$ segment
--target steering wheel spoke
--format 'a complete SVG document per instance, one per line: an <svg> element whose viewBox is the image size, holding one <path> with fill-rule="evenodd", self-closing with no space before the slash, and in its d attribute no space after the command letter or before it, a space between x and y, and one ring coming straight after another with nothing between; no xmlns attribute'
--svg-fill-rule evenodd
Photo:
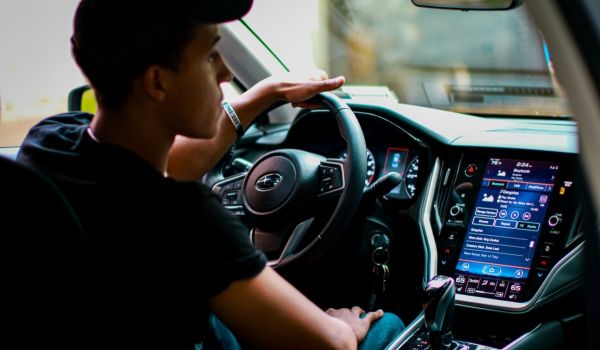
<svg viewBox="0 0 600 350"><path fill-rule="evenodd" d="M212 190L220 199L222 204L236 216L244 216L242 185L248 172L244 172L224 179L214 184Z"/></svg>
<svg viewBox="0 0 600 350"><path fill-rule="evenodd" d="M306 235L309 231L314 220L313 217L295 224L291 225L282 230L276 231L268 231L257 228L253 228L251 232L251 240L256 247L266 253L270 257L268 261L268 266L276 267L284 262L293 258L301 248L301 243L305 240Z"/></svg>
<svg viewBox="0 0 600 350"><path fill-rule="evenodd" d="M346 161L334 158L329 158L324 161L322 161L319 167L318 198L328 198L335 195L339 195L345 188L345 182L344 177L346 165Z"/></svg>

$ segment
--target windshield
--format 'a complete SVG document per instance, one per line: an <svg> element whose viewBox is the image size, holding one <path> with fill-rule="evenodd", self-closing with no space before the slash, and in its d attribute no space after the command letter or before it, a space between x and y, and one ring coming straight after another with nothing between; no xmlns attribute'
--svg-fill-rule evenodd
<svg viewBox="0 0 600 350"><path fill-rule="evenodd" d="M348 85L367 85L384 86L391 90L399 102L472 114L500 116L525 116L562 117L572 115L552 67L551 56L540 33L527 16L524 8L507 11L458 11L418 8L408 0L383 1L379 0L262 0L256 2L253 9L245 20L291 70L301 70L314 66L324 69L331 75L345 75Z"/></svg>

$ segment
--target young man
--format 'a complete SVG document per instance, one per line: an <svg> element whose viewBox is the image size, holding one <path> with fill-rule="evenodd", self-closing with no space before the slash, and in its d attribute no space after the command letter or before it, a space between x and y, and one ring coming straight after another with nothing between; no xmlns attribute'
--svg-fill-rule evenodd
<svg viewBox="0 0 600 350"><path fill-rule="evenodd" d="M222 95L219 84L231 80L231 74L215 48L219 38L217 23L239 18L249 10L252 0L203 1L195 0L82 0L76 13L72 41L73 56L95 90L99 106L98 114L68 113L46 119L32 129L23 144L18 159L43 171L57 183L75 209L84 227L83 256L79 262L81 280L76 283L80 295L81 319L73 323L73 341L81 339L84 347L143 348L163 346L169 348L190 348L204 341L210 313L214 313L243 341L259 348L354 348L365 338L371 324L383 316L383 311L365 313L359 308L322 311L265 264L265 257L250 244L245 227L223 207L208 188L195 182L178 181L166 176L167 168L180 179L196 179L222 156L237 135L234 126L221 107ZM264 80L230 103L245 126L263 110L279 100L299 104L320 92L337 88L345 82L342 77L330 79L323 75L318 80L292 81ZM401 329L391 329L392 335Z"/></svg>

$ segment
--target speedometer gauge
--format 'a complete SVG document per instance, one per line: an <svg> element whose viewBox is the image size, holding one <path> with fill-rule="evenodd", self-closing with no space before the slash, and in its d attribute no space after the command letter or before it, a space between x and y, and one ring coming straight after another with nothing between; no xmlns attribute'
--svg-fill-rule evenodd
<svg viewBox="0 0 600 350"><path fill-rule="evenodd" d="M405 179L405 189L409 197L411 198L415 195L417 187L417 183L419 166L419 156L415 156L410 162L407 168Z"/></svg>
<svg viewBox="0 0 600 350"><path fill-rule="evenodd" d="M367 151L367 169L365 183L365 187L369 186L373 181L376 173L376 166L375 159L372 153L368 148ZM339 156L339 158L346 159L348 155L347 151L343 151Z"/></svg>

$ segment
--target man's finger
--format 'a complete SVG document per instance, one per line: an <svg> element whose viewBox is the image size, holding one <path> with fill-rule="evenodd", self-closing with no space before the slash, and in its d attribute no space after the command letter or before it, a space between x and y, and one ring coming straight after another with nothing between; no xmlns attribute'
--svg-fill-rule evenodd
<svg viewBox="0 0 600 350"><path fill-rule="evenodd" d="M336 89L340 87L344 84L345 80L346 79L342 76L331 79L311 82L312 87L313 87L315 92L319 92L328 91Z"/></svg>
<svg viewBox="0 0 600 350"><path fill-rule="evenodd" d="M360 316L360 315L365 313L365 311L361 308L358 306L354 306L353 308L352 306L351 312L356 316Z"/></svg>
<svg viewBox="0 0 600 350"><path fill-rule="evenodd" d="M370 324L375 321L383 317L384 313L381 309L373 312L369 312L363 319L368 321L367 322Z"/></svg>
<svg viewBox="0 0 600 350"><path fill-rule="evenodd" d="M319 69L317 69L309 79L310 80L316 80L320 81L324 80L328 80L329 78L328 74L324 71Z"/></svg>
<svg viewBox="0 0 600 350"><path fill-rule="evenodd" d="M323 79L325 80L330 78L329 77L326 71L322 70L319 69L318 72L319 72L319 76Z"/></svg>
<svg viewBox="0 0 600 350"><path fill-rule="evenodd" d="M325 83L330 86L335 86L335 88L342 86L345 82L345 77L343 76L337 76L339 77L324 80Z"/></svg>

